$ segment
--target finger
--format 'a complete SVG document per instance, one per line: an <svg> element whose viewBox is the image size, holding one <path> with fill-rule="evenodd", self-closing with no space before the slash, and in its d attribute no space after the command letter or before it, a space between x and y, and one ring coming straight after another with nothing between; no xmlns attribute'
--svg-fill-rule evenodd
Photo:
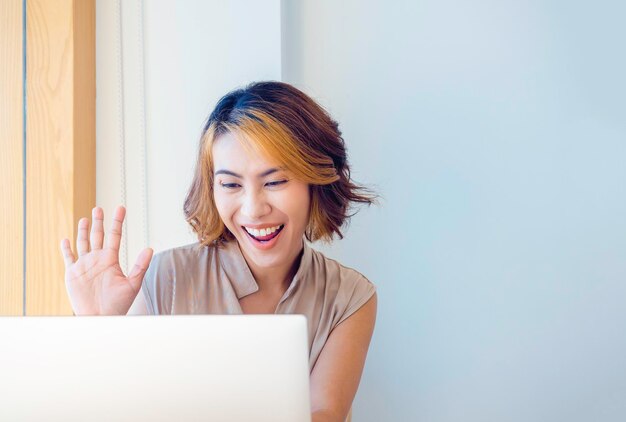
<svg viewBox="0 0 626 422"><path fill-rule="evenodd" d="M78 255L79 257L89 252L88 232L89 226L89 219L85 218L81 218L78 223L78 227L77 240L76 242Z"/></svg>
<svg viewBox="0 0 626 422"><path fill-rule="evenodd" d="M133 268L129 274L128 278L132 288L138 292L141 286L142 281L145 273L151 261L153 255L153 251L151 248L147 248L142 250L138 256L135 264Z"/></svg>
<svg viewBox="0 0 626 422"><path fill-rule="evenodd" d="M71 249L70 243L69 239L65 238L61 242L60 246L62 255L64 260L65 267L68 268L67 267L75 262L75 257Z"/></svg>
<svg viewBox="0 0 626 422"><path fill-rule="evenodd" d="M92 250L102 249L104 236L104 232L103 221L104 217L102 208L98 207L94 207L92 211L92 225L90 235L90 245Z"/></svg>
<svg viewBox="0 0 626 422"><path fill-rule="evenodd" d="M119 251L122 233L122 226L125 215L125 208L122 206L118 206L114 212L112 223L107 239L107 247L116 251Z"/></svg>

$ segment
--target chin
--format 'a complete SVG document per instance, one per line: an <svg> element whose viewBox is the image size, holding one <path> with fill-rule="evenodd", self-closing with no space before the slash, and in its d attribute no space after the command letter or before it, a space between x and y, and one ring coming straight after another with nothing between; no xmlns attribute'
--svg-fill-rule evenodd
<svg viewBox="0 0 626 422"><path fill-rule="evenodd" d="M265 267L267 268L276 266L281 265L286 258L285 254L280 251L264 251L254 250L253 248L247 247L246 250L251 259L253 259L255 264L260 267Z"/></svg>

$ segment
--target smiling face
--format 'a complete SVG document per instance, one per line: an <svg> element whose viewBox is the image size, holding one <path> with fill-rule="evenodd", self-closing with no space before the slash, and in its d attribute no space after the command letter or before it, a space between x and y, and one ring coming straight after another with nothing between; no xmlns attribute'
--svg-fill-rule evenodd
<svg viewBox="0 0 626 422"><path fill-rule="evenodd" d="M309 185L294 178L292 174L263 157L249 151L230 133L225 133L216 139L212 147L214 177L213 190L216 207L224 224L237 240L248 263L259 268L267 268L292 265L303 247L303 235L309 220L310 204Z"/></svg>

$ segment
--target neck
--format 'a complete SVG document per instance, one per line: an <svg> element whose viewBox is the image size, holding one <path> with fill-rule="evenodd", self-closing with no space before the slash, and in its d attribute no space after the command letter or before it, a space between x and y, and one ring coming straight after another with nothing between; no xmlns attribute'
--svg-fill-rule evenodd
<svg viewBox="0 0 626 422"><path fill-rule="evenodd" d="M291 283L299 267L303 253L304 247L302 242L302 246L288 259L286 264L272 267L258 267L250 260L246 260L254 278L259 286L259 290L269 293L274 293L281 294L285 292Z"/></svg>

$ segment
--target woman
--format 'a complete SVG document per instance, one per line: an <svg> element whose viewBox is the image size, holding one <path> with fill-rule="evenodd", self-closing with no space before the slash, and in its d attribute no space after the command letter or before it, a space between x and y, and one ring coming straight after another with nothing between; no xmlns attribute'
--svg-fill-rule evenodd
<svg viewBox="0 0 626 422"><path fill-rule="evenodd" d="M229 93L221 99L207 121L202 135L195 173L184 207L186 218L198 237L197 243L153 254L150 248L141 251L130 274L126 277L120 268L118 255L125 209L119 206L115 211L110 231L104 246L103 211L97 207L92 210L93 224L89 232L89 219L81 219L78 224L77 246L78 260L72 253L69 240L65 239L60 243L66 266L65 282L74 312L78 315L170 314L207 313L234 314L270 313L307 315L309 333L312 421L343 421L348 413L360 380L376 317L376 295L374 285L358 272L342 265L310 247L306 241L331 241L334 235L343 236L340 230L349 217L348 210L352 202L372 204L375 197L351 181L344 143L336 122L308 96L288 84L277 82L259 82Z"/></svg>

